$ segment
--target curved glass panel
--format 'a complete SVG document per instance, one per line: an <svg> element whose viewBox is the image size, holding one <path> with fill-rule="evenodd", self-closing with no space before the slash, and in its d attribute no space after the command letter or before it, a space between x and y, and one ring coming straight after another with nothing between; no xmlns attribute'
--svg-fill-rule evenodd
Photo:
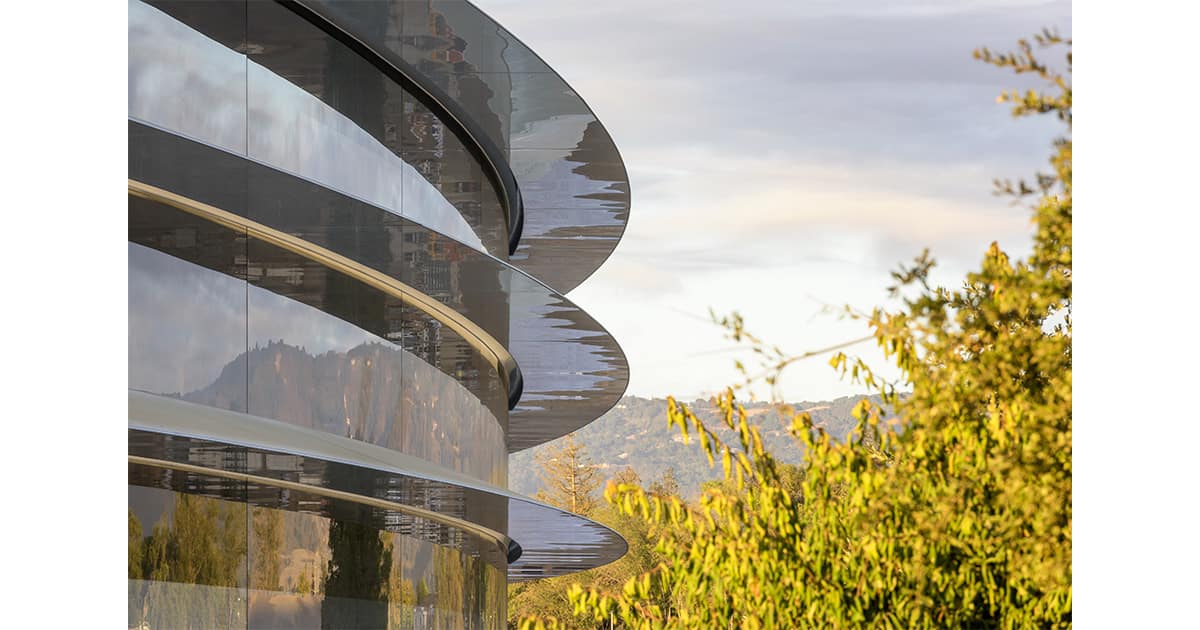
<svg viewBox="0 0 1200 630"><path fill-rule="evenodd" d="M131 197L129 203L128 286L128 388L181 398L216 381L224 384L224 395L206 400L205 404L236 411L246 411L246 375L244 359L246 326L246 236L181 213L164 213L157 204Z"/></svg>
<svg viewBox="0 0 1200 630"><path fill-rule="evenodd" d="M246 94L247 83L245 56L199 32L167 14L138 0L129 0L128 110L129 116L209 143L226 150L244 155L247 147ZM245 27L244 11L242 17L229 25ZM212 6L195 13L205 15L219 8ZM186 8L169 3L168 7Z"/></svg>
<svg viewBox="0 0 1200 630"><path fill-rule="evenodd" d="M130 197L130 388L297 424L397 450L498 485L506 482L507 453L502 418L508 418L504 389L494 368L461 338L399 301L310 261L166 206Z"/></svg>
<svg viewBox="0 0 1200 630"><path fill-rule="evenodd" d="M524 392L519 405L500 421L508 427L510 452L527 448L574 431L607 411L623 394L629 371L620 347L597 322L557 292L502 262L389 212L290 175L161 131L131 122L130 159L132 176L192 197L247 215L252 219L337 252L398 279L463 314L508 347L524 375ZM239 173L248 180L248 193L234 194L236 177L229 174L230 187L215 186L212 174ZM416 338L404 348L416 353ZM488 402L500 419L500 409Z"/></svg>
<svg viewBox="0 0 1200 630"><path fill-rule="evenodd" d="M168 628L505 628L505 573L453 539L439 544L398 530L385 519L365 522L352 505L333 500L329 515L278 508L251 498L251 503L161 484L150 467L132 466L129 493L129 627Z"/></svg>
<svg viewBox="0 0 1200 630"><path fill-rule="evenodd" d="M523 199L525 220L521 244L511 258L513 263L563 293L575 287L607 258L622 235L629 211L629 180L613 140L586 104L564 80L518 39L467 0L300 0L398 66L418 74L471 117L489 141L507 153Z"/></svg>
<svg viewBox="0 0 1200 630"><path fill-rule="evenodd" d="M322 169L345 171L346 176L363 180L363 188L375 185L380 176L355 165L367 162L353 157L364 146L370 146L379 165L392 161L405 164L403 215L502 258L507 256L507 223L497 193L479 163L456 136L445 130L440 121L400 86L352 50L278 3L249 3L251 143L251 157L260 157L270 164L286 164L290 161L276 161L281 154L303 153L304 159L319 162ZM474 231L465 239L458 231L444 229L445 219L434 221L448 202ZM305 91L310 102L295 98L285 86ZM387 6L364 4L363 9L386 12ZM263 129L263 143L254 143L257 128ZM366 200L379 205L383 196L365 196ZM340 134L355 136L351 142L332 136ZM306 137L311 130L321 130L321 136ZM291 136L284 132L291 128L300 132ZM322 122L322 118L336 120L334 125ZM304 111L297 111L296 104L304 104ZM359 189L334 186L340 190Z"/></svg>
<svg viewBox="0 0 1200 630"><path fill-rule="evenodd" d="M414 155L410 164L400 150L402 129L429 127L428 115L412 115L411 96L362 59L276 3L250 3L249 25L256 39L240 49L251 50L253 61L222 43L225 38L212 39L162 11L137 0L130 0L129 116L134 119L267 163L411 218L477 248L507 256L507 235L503 210L480 166L451 139L439 143L437 152ZM215 30L213 13L228 14L229 8L219 3L162 3L176 15Z"/></svg>
<svg viewBox="0 0 1200 630"><path fill-rule="evenodd" d="M307 305L252 285L249 296L249 330L250 350L247 354L250 413L375 444L417 456L434 463L499 485L507 482L507 455L502 428L490 410L461 383L398 345ZM476 367L476 377L495 379L493 371L480 375ZM437 338L428 343L444 352Z"/></svg>
<svg viewBox="0 0 1200 630"><path fill-rule="evenodd" d="M372 451L385 449L244 414L203 407L144 394L130 395L129 454L169 462L187 462L221 470L240 470L254 477L231 490L227 480L139 464L130 466L130 483L198 492L220 498L245 495L252 504L358 522L435 543L462 548L498 568L508 567L509 580L524 580L555 576L594 568L619 559L626 551L625 541L611 529L584 518L466 477L436 473L411 464L391 465L392 458ZM343 492L438 513L473 525L456 525L404 511L408 508L385 509L358 503L349 511L342 500L329 498L328 491ZM478 526L494 532L506 532L522 549L519 560L507 564L507 542L483 531L468 535L467 531ZM279 484L300 484L312 490L282 489Z"/></svg>
<svg viewBox="0 0 1200 630"><path fill-rule="evenodd" d="M244 502L221 500L164 489L130 485L128 491L129 506L128 575L128 628L247 628L246 548L248 507Z"/></svg>

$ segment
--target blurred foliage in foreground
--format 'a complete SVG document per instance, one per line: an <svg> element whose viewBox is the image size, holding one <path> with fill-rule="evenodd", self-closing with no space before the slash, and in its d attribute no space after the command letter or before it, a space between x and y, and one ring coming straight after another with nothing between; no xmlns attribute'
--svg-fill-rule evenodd
<svg viewBox="0 0 1200 630"><path fill-rule="evenodd" d="M522 628L612 625L641 628L926 627L1065 627L1071 624L1071 128L1070 42L1046 31L1014 53L975 52L985 62L1042 78L1048 91L1004 94L1016 117L1051 113L1065 124L1065 135L1054 142L1053 171L1029 183L998 182L999 193L1032 197L1036 235L1028 260L1011 260L995 243L957 291L929 285L932 260L927 253L896 273L892 295L904 299L901 310L849 314L868 323L879 346L903 374L899 382L886 382L862 362L837 352L831 364L845 376L879 393L897 415L888 419L866 399L856 410L857 428L848 441L833 440L806 415L780 406L807 452L799 475L785 475L730 390L719 397L720 422L737 433L735 445L726 443L685 405L669 400L669 423L698 444L711 464L722 466L727 484L709 486L696 506L649 493L635 483L609 483L604 498L622 515L642 521L655 533L658 564L616 588L573 586L567 594L574 617L527 617ZM767 381L776 384L779 371L798 358L766 345L746 332L737 315L723 321L736 341L752 344L763 358ZM1037 59L1035 48L1066 47L1066 75L1057 73Z"/></svg>

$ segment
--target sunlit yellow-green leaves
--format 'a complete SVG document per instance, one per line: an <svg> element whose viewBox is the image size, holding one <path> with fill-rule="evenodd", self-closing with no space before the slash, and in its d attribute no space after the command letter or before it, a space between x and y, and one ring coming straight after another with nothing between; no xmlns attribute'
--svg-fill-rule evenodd
<svg viewBox="0 0 1200 630"><path fill-rule="evenodd" d="M805 414L780 405L782 422L805 447L805 461L796 479L763 448L760 435L729 388L717 398L718 417L707 421L670 398L668 420L689 440L694 437L711 466L719 459L727 483L708 487L694 506L649 495L636 484L609 484L604 497L626 517L641 519L655 531L662 561L614 589L573 586L567 593L576 616L570 620L526 618L521 628L598 627L679 628L1057 628L1071 625L1071 117L1070 42L1046 31L1012 53L975 52L985 62L1042 78L1050 91L1006 92L1000 100L1012 105L1014 115L1052 114L1065 125L1064 137L1055 139L1050 174L1039 174L1034 183L998 181L1002 194L1038 196L1031 209L1037 228L1030 257L1019 261L993 244L957 290L930 285L929 272L935 262L926 252L893 274L892 295L904 303L897 311L846 312L868 325L878 346L903 377L887 382L861 360L836 351L829 363L838 373L882 396L882 406L864 400L854 411L858 427L844 443L833 440ZM797 359L817 354L788 355L748 333L740 315L719 319L733 340L749 344L763 363L763 379L777 387L779 372ZM1035 48L1067 47L1066 67L1060 71L1036 57ZM736 443L726 444L707 426L719 422L736 435Z"/></svg>

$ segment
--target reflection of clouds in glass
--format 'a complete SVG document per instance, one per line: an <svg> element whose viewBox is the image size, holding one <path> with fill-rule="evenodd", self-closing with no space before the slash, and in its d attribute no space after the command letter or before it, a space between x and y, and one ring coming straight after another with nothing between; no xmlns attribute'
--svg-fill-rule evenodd
<svg viewBox="0 0 1200 630"><path fill-rule="evenodd" d="M225 367L245 351L245 282L137 244L128 243L129 387L157 393L183 393L207 386L214 381Z"/></svg>
<svg viewBox="0 0 1200 630"><path fill-rule="evenodd" d="M137 0L130 0L128 6L129 23L128 96L129 116L193 137L238 154L244 154L246 147L246 90L245 57L214 41L154 8Z"/></svg>
<svg viewBox="0 0 1200 630"><path fill-rule="evenodd" d="M625 203L615 203L609 198L623 182L600 179L587 172L579 172L581 163L569 159L571 151L562 149L522 149L512 151L512 162L514 173L520 184L527 211L524 225L523 238L551 235L565 226L585 227L598 226L621 227L625 221L616 213L626 208Z"/></svg>
<svg viewBox="0 0 1200 630"><path fill-rule="evenodd" d="M298 347L303 346L308 353L314 356L332 351L344 352L359 345L370 343L391 343L343 320L324 313L313 307L250 284L248 291L248 316L247 337L250 348L266 346L272 341L281 341Z"/></svg>
<svg viewBox="0 0 1200 630"><path fill-rule="evenodd" d="M510 580L524 581L521 577L528 579L561 575L611 562L623 555L627 548L623 540L603 525L581 519L570 513L555 511L534 503L523 501L510 501L508 513L509 532L519 533L523 552L519 560L508 568Z"/></svg>
<svg viewBox="0 0 1200 630"><path fill-rule="evenodd" d="M412 167L345 116L301 88L160 11L136 0L129 0L129 116L290 172L419 222L481 251L486 251L479 237L450 201Z"/></svg>
<svg viewBox="0 0 1200 630"><path fill-rule="evenodd" d="M525 391L515 413L519 414L549 410L547 403L578 401L575 411L560 406L556 412L562 419L585 416L598 401L607 408L607 391L619 384L614 381L615 372L624 367L624 363L611 337L605 333L589 318L578 321L581 311L564 305L561 299L531 283L512 291L510 298L514 314L511 323L509 348L523 370ZM622 388L618 386L614 396L619 396Z"/></svg>
<svg viewBox="0 0 1200 630"><path fill-rule="evenodd" d="M482 251L486 251L481 241L455 208L411 166L348 118L319 99L253 61L249 66L249 112L250 122L249 153L251 157L333 188L359 197L368 202L409 217ZM402 203L402 191L413 197Z"/></svg>

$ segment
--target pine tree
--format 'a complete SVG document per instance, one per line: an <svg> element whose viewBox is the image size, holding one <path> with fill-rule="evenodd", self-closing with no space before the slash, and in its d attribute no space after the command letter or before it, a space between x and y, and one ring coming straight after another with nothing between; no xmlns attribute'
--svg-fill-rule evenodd
<svg viewBox="0 0 1200 630"><path fill-rule="evenodd" d="M598 504L595 492L600 486L602 481L599 468L587 456L585 447L574 440L572 433L562 438L562 446L557 450L546 451L539 455L537 459L542 468L540 474L545 488L537 493L536 499L554 505L578 514L586 516L594 512Z"/></svg>

